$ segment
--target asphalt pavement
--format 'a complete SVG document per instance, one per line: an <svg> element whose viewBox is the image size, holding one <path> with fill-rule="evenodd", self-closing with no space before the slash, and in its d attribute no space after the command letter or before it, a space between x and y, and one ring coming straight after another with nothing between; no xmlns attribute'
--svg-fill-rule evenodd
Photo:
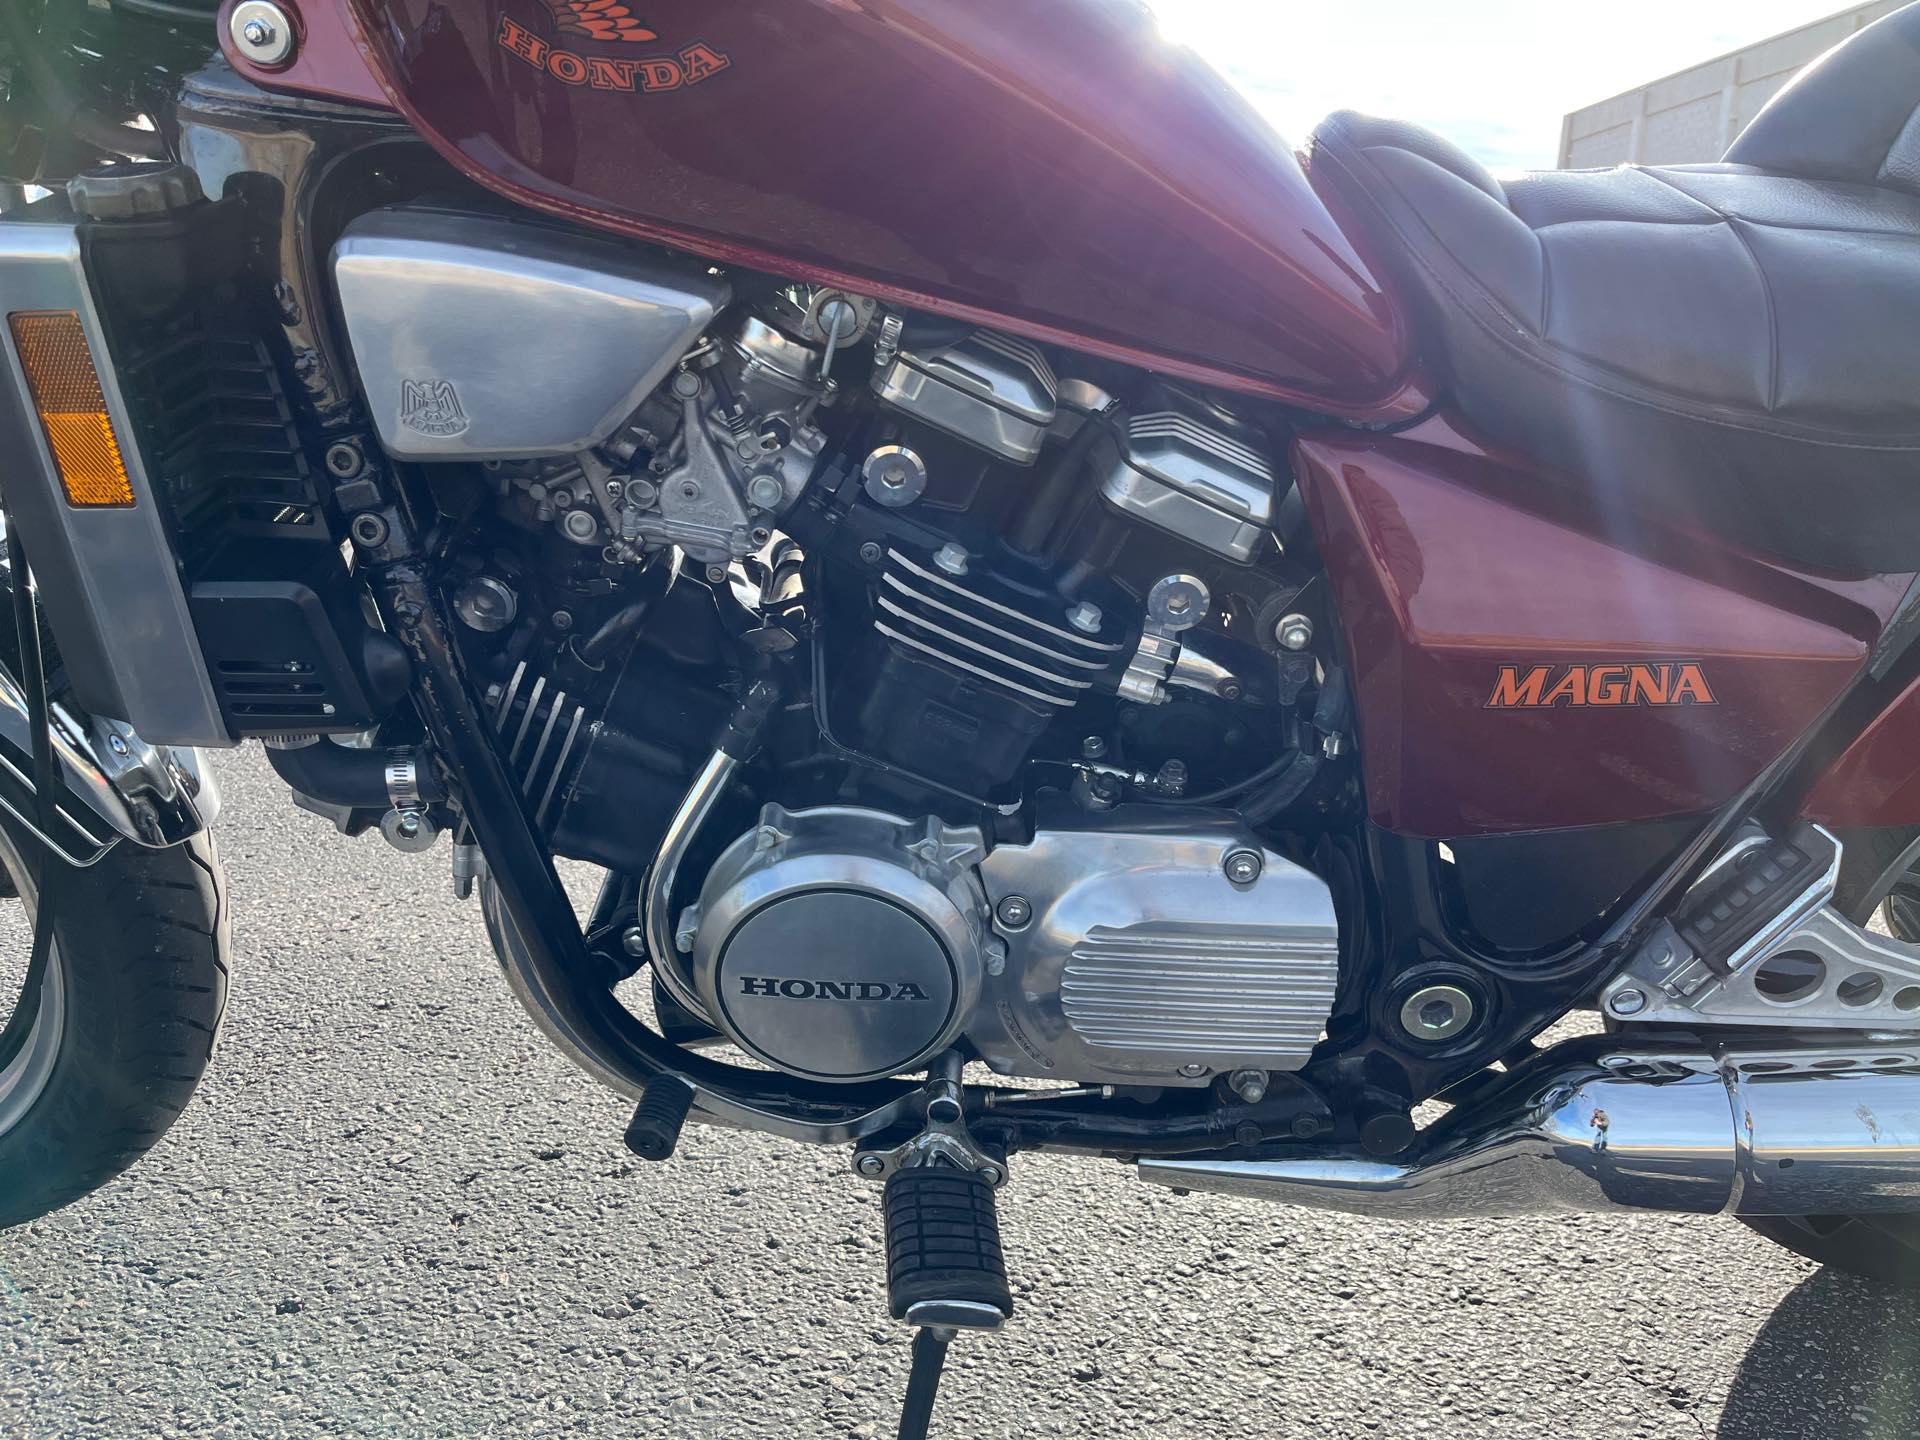
<svg viewBox="0 0 1920 1440"><path fill-rule="evenodd" d="M737 1133L691 1130L674 1162L643 1167L621 1147L627 1107L576 1072L523 1018L497 974L476 908L449 895L446 848L407 857L294 810L256 753L220 760L228 804L219 832L236 912L235 982L223 1041L199 1097L157 1152L105 1193L0 1238L0 1438L171 1437L890 1437L905 1377L906 1337L886 1319L876 1189L848 1175L845 1155ZM1019 1313L1006 1334L956 1344L936 1436L1390 1437L1888 1440L1920 1434L1920 1301L1816 1269L1727 1221L1613 1216L1419 1226L1371 1222L1149 1188L1110 1162L1020 1157L1000 1207Z"/></svg>

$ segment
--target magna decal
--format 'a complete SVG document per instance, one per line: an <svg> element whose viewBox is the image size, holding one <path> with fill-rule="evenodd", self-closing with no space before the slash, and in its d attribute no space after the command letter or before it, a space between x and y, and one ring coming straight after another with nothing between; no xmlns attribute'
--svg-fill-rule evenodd
<svg viewBox="0 0 1920 1440"><path fill-rule="evenodd" d="M1710 705L1717 703L1701 665L1696 662L1659 662L1626 664L1502 666L1486 708L1526 708Z"/></svg>
<svg viewBox="0 0 1920 1440"><path fill-rule="evenodd" d="M620 55L586 55L555 45L507 16L502 16L497 40L500 47L529 66L568 86L623 93L662 93L696 85L729 68L732 60L701 41L693 43L672 54L631 57ZM623 6L597 8L586 1L553 0L557 35L624 44L658 37L632 18ZM620 16L608 16L607 8L621 10ZM589 17L598 23L584 24Z"/></svg>

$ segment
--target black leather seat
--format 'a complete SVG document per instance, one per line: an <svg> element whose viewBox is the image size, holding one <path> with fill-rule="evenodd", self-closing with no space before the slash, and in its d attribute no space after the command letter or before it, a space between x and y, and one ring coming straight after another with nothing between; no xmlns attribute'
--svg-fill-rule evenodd
<svg viewBox="0 0 1920 1440"><path fill-rule="evenodd" d="M1520 447L1579 479L1589 504L1625 526L1646 515L1709 528L1799 564L1845 571L1920 569L1920 3L1869 26L1802 74L1758 115L1719 164L1531 174L1503 185L1460 149L1417 127L1343 112L1313 135L1312 171L1356 207L1377 251L1423 312L1426 355L1468 418L1493 439Z"/></svg>

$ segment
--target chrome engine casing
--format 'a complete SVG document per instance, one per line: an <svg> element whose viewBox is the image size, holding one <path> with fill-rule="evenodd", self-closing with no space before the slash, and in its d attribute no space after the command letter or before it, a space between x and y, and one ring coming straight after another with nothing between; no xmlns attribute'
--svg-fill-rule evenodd
<svg viewBox="0 0 1920 1440"><path fill-rule="evenodd" d="M915 418L1021 465L1032 464L1057 414L1060 384L1042 352L1027 342L982 329L952 345L926 351L904 350L875 372L874 390L881 401Z"/></svg>
<svg viewBox="0 0 1920 1440"><path fill-rule="evenodd" d="M1167 408L1134 416L1128 423L1124 442L1117 437L1104 442L1100 461L1102 494L1110 504L1132 517L1172 533L1236 563L1249 563L1270 532L1279 498L1273 469L1260 452L1260 441L1242 423L1219 408L1182 392L1169 391Z"/></svg>
<svg viewBox="0 0 1920 1440"><path fill-rule="evenodd" d="M985 898L974 868L986 849L981 831L849 807L826 807L794 812L769 804L756 827L730 846L706 877L699 904L681 919L676 939L691 952L694 983L711 1021L746 1051L787 1073L847 1084L914 1070L954 1042L975 1007L990 950L1003 957L1004 947L990 934Z"/></svg>
<svg viewBox="0 0 1920 1440"><path fill-rule="evenodd" d="M781 1070L815 1079L852 1082L914 1070L964 1036L990 1065L1007 1075L1103 1083L1197 1086L1238 1069L1293 1070L1306 1064L1332 1011L1338 979L1338 930L1331 893L1317 876L1264 847L1232 822L1133 823L1129 828L1041 830L1030 843L986 849L981 831L841 806L790 812L772 804L714 866L675 934L707 1017L742 1048ZM1229 857L1243 874L1257 856L1255 879L1229 879Z"/></svg>
<svg viewBox="0 0 1920 1440"><path fill-rule="evenodd" d="M1305 1066L1332 1012L1339 973L1338 927L1331 892L1321 878L1264 847L1233 822L1210 823L1185 817L1167 824L1108 829L1041 829L1030 844L995 847L980 869L1008 954L1004 971L991 976L968 1037L991 1066L1005 1074L1108 1083L1198 1085L1238 1069L1289 1071ZM1227 858L1248 854L1259 858L1257 878L1242 884L1228 878ZM1025 900L1025 923L1007 925L1008 900Z"/></svg>

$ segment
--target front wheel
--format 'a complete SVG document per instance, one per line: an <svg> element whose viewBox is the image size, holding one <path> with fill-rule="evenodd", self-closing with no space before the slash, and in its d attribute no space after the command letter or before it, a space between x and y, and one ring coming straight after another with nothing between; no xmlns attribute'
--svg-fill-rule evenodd
<svg viewBox="0 0 1920 1440"><path fill-rule="evenodd" d="M185 1106L208 1062L226 1001L229 935L224 880L210 836L156 851L122 841L92 867L74 869L49 854L9 816L0 815L0 961L0 1228L23 1223L82 1197L122 1172L157 1142ZM29 965L34 914L49 890L56 898L51 947L36 976Z"/></svg>
<svg viewBox="0 0 1920 1440"><path fill-rule="evenodd" d="M1920 1289L1920 1214L1740 1217L1754 1231L1815 1262L1903 1288ZM1920 871L1911 852L1920 835L1920 826L1854 833L1844 836L1843 865L1834 899L1835 907L1860 925L1877 916L1897 939L1920 941Z"/></svg>

